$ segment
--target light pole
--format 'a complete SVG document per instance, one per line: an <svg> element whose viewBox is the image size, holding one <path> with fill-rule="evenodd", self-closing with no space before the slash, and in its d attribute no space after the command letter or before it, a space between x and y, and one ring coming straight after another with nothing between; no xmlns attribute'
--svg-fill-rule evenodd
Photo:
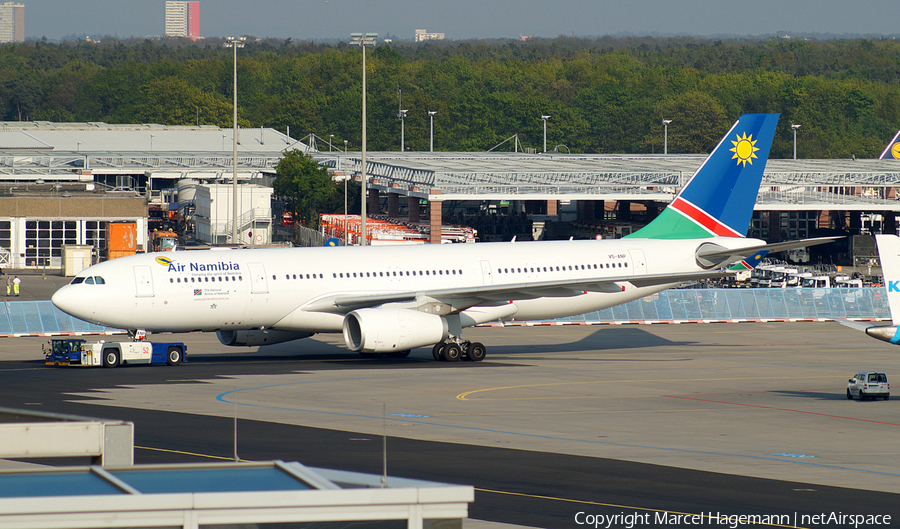
<svg viewBox="0 0 900 529"><path fill-rule="evenodd" d="M360 245L364 246L367 244L366 229L367 183L366 152L366 54L365 50L367 46L374 46L378 34L372 33L351 33L351 44L359 46L362 50L362 135L361 158L361 207L360 230L361 239Z"/></svg>
<svg viewBox="0 0 900 529"><path fill-rule="evenodd" d="M329 153L333 152L332 151L332 146L333 142L334 134L330 134L329 137Z"/></svg>
<svg viewBox="0 0 900 529"><path fill-rule="evenodd" d="M430 118L430 152L433 152L433 129L434 131L433 122L433 118L436 113L436 111L428 111L428 114Z"/></svg>
<svg viewBox="0 0 900 529"><path fill-rule="evenodd" d="M408 111L401 109L398 114L398 117L401 121L401 152L405 152L405 118Z"/></svg>
<svg viewBox="0 0 900 529"><path fill-rule="evenodd" d="M541 119L543 120L543 153L547 153L547 120L551 117L548 115L541 115Z"/></svg>
<svg viewBox="0 0 900 529"><path fill-rule="evenodd" d="M793 159L797 160L797 129L799 129L801 125L797 124L791 124L791 128L793 133Z"/></svg>
<svg viewBox="0 0 900 529"><path fill-rule="evenodd" d="M667 125L673 121L671 120L662 119L662 123L664 127L664 154L667 154Z"/></svg>
<svg viewBox="0 0 900 529"><path fill-rule="evenodd" d="M238 48L243 48L246 37L232 37L228 36L226 40L225 46L233 48L233 139L233 181L232 185L233 197L231 240L232 244L237 244L238 215L237 166L237 88L237 64L236 60Z"/></svg>

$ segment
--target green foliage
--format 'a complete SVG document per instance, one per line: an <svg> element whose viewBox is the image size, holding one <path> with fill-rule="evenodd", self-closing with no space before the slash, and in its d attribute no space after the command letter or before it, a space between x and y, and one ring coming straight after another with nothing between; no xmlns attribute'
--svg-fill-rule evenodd
<svg viewBox="0 0 900 529"><path fill-rule="evenodd" d="M780 39L708 40L689 38L603 38L590 40L562 37L524 42L505 40L381 44L367 53L368 149L399 150L398 90L402 90L402 107L409 111L406 121L406 148L420 151L429 149L429 110L434 110L434 149L444 151L487 150L515 133L526 147L541 148L543 133L540 115L549 114L548 149L563 143L573 152L644 153L662 152L662 118L673 120L667 132L670 153L708 152L738 115L748 112L781 112L782 118L772 151L773 158L792 156L791 123L799 123L798 155L802 157L875 157L900 125L900 42L891 39L805 40ZM233 89L233 53L214 38L202 41L105 39L100 43L32 43L0 45L0 120L103 121L114 123L146 122L181 125L199 123L231 126ZM361 147L361 53L357 47L259 39L238 51L238 101L241 125L291 130L293 137L334 135L336 146Z"/></svg>
<svg viewBox="0 0 900 529"><path fill-rule="evenodd" d="M337 205L339 194L335 183L326 169L322 167L308 155L296 150L287 151L276 167L277 177L273 186L276 195L287 197L289 210L294 211L297 219L307 226L314 228L318 226L318 217L319 213L338 211Z"/></svg>

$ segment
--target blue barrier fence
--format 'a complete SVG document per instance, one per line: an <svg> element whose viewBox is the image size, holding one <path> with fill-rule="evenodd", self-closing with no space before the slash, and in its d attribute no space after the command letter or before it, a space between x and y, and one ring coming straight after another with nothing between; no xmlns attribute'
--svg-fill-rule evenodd
<svg viewBox="0 0 900 529"><path fill-rule="evenodd" d="M604 310L553 320L557 322L593 323L598 322L674 321L841 318L884 319L890 318L885 288L783 289L672 289ZM121 330L95 325L72 317L59 310L49 301L16 301L0 303L0 335L27 334L108 333Z"/></svg>
<svg viewBox="0 0 900 529"><path fill-rule="evenodd" d="M78 333L97 333L116 332L118 329L95 325L73 317L59 310L49 301L7 301L0 304L0 335L17 334L55 334Z"/></svg>
<svg viewBox="0 0 900 529"><path fill-rule="evenodd" d="M807 288L773 289L672 289L614 307L585 314L554 320L560 322L672 321L777 319L848 318L882 319L890 317L885 288L834 288L812 289Z"/></svg>

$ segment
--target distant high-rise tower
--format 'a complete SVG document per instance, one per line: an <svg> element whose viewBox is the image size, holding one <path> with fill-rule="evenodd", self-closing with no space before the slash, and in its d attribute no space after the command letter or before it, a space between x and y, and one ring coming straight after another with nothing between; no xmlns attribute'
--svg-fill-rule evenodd
<svg viewBox="0 0 900 529"><path fill-rule="evenodd" d="M166 1L165 22L165 35L175 37L186 37L194 39L200 38L199 23L200 25L199 6L199 1Z"/></svg>
<svg viewBox="0 0 900 529"><path fill-rule="evenodd" d="M0 6L0 43L19 42L24 42L24 5L11 2L6 2Z"/></svg>

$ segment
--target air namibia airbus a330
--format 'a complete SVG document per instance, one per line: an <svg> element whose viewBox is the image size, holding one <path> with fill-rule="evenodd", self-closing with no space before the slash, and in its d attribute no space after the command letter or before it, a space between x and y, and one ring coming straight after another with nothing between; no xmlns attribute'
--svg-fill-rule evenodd
<svg viewBox="0 0 900 529"><path fill-rule="evenodd" d="M407 356L412 348L432 346L436 359L482 361L487 350L483 344L468 342L461 336L464 328L491 321L528 320L563 317L606 308L658 292L690 280L719 274L722 268L765 250L776 251L815 243L810 241L766 245L763 241L744 238L775 131L777 113L742 116L674 200L654 221L626 239L612 240L519 242L448 245L258 249L144 254L108 261L86 269L52 296L53 304L77 318L113 327L156 332L215 331L223 345L264 345L302 338L317 333L343 333L347 347L364 355Z"/></svg>

